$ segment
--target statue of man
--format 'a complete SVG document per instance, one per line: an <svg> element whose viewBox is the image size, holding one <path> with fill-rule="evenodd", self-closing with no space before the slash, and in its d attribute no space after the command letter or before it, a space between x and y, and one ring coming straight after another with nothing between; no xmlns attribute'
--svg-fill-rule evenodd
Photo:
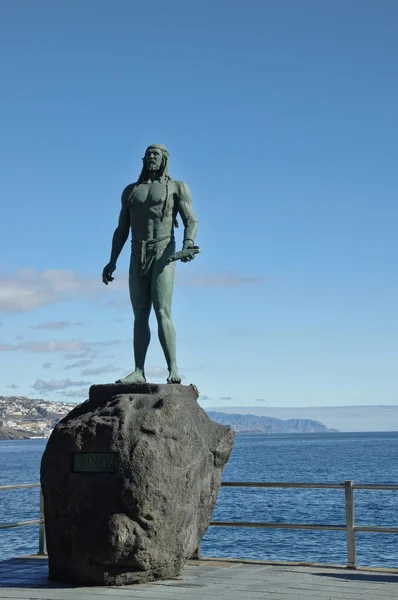
<svg viewBox="0 0 398 600"><path fill-rule="evenodd" d="M176 360L176 336L171 317L171 305L174 281L175 261L175 249L174 228L178 226L177 215L180 214L184 227L182 261L186 262L193 259L198 250L194 243L198 225L193 209L190 191L186 183L172 180L168 172L169 153L165 147L159 144L153 144L147 148L143 161L143 167L137 182L128 185L123 191L118 225L113 236L110 261L103 270L102 278L105 285L114 280L112 275L116 268L116 262L131 230L132 238L131 258L129 272L129 291L134 314L134 347L135 371L116 383L142 383L146 381L144 367L146 355L150 340L149 317L153 305L158 323L158 333L169 371L168 383L181 383Z"/></svg>

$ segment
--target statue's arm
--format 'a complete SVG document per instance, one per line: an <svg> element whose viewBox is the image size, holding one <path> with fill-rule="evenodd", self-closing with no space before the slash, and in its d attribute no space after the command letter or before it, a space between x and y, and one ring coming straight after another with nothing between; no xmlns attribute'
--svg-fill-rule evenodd
<svg viewBox="0 0 398 600"><path fill-rule="evenodd" d="M121 201L122 204L119 216L118 225L113 235L111 252L110 263L117 265L116 264L117 260L129 236L130 224L130 213L127 202L129 196L131 192L131 186L127 186L122 194Z"/></svg>
<svg viewBox="0 0 398 600"><path fill-rule="evenodd" d="M183 182L180 182L178 192L178 201L177 208L183 222L184 228L184 232L183 245L184 249L194 245L195 238L197 233L198 226L198 222L195 215L192 203L191 193L187 184Z"/></svg>
<svg viewBox="0 0 398 600"><path fill-rule="evenodd" d="M115 272L117 260L129 236L130 224L130 213L127 202L132 190L132 185L126 187L122 194L121 201L122 204L119 216L118 225L113 234L110 260L103 270L102 277L103 281L106 285L113 280L112 273Z"/></svg>

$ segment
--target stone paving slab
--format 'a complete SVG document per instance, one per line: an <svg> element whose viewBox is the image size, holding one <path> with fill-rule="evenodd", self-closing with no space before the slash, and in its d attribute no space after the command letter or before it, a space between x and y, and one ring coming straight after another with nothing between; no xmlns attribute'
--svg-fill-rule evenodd
<svg viewBox="0 0 398 600"><path fill-rule="evenodd" d="M153 583L118 587L94 587L66 585L49 581L47 577L48 567L46 557L25 557L17 559L0 562L0 600L12 599L29 600L132 600L261 600L398 600L398 573L327 568L243 563L235 561L213 561L205 559L188 563L179 578L159 581Z"/></svg>

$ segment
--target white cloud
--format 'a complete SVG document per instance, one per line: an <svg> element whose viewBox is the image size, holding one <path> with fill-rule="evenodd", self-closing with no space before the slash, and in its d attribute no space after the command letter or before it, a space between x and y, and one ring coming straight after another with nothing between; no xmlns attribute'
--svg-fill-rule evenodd
<svg viewBox="0 0 398 600"><path fill-rule="evenodd" d="M105 373L111 373L119 371L119 368L114 366L115 365L106 365L101 367L88 369L83 370L81 373L82 376L88 376L97 375Z"/></svg>
<svg viewBox="0 0 398 600"><path fill-rule="evenodd" d="M84 324L80 322L75 322L75 323L68 321L55 321L53 322L45 322L34 326L30 326L30 329L41 330L56 330L68 328L68 327L81 326Z"/></svg>
<svg viewBox="0 0 398 600"><path fill-rule="evenodd" d="M75 368L80 368L88 365L92 363L92 360L88 359L81 359L83 360L78 360L75 362L65 366L63 370L67 370Z"/></svg>
<svg viewBox="0 0 398 600"><path fill-rule="evenodd" d="M82 389L74 390L62 391L54 392L59 396L71 398L88 398L88 392L87 388L80 388Z"/></svg>
<svg viewBox="0 0 398 600"><path fill-rule="evenodd" d="M84 349L88 347L88 343L76 340L63 340L61 341L57 341L35 342L26 342L20 345L20 349L30 352L34 353L51 352L67 352L75 350L79 350Z"/></svg>
<svg viewBox="0 0 398 600"><path fill-rule="evenodd" d="M167 369L163 367L157 366L153 366L155 367L150 367L147 369L145 369L145 375L147 380L151 379L149 378L162 379L166 378L170 375ZM180 373L181 380L182 379L186 379L184 375Z"/></svg>
<svg viewBox="0 0 398 600"><path fill-rule="evenodd" d="M19 389L20 386L19 386L15 384L12 384L4 386L7 388L14 389Z"/></svg>
<svg viewBox="0 0 398 600"><path fill-rule="evenodd" d="M110 308L121 309L130 308L131 310L131 302L127 294L126 296L112 299L107 301L103 304L103 308ZM125 320L127 319L123 319L121 320Z"/></svg>
<svg viewBox="0 0 398 600"><path fill-rule="evenodd" d="M169 374L167 370L167 369L164 368L159 366L155 366L147 369L145 369L145 374L147 379L150 378L167 378Z"/></svg>
<svg viewBox="0 0 398 600"><path fill-rule="evenodd" d="M57 390L62 390L66 388L73 387L80 387L84 385L90 385L90 382L86 381L75 381L68 379L56 380L44 381L46 380L37 379L32 387L36 391L43 392L47 392Z"/></svg>
<svg viewBox="0 0 398 600"><path fill-rule="evenodd" d="M73 352L65 354L64 358L67 360L73 360L85 358L89 354L90 350L91 349L87 348L84 351L80 352Z"/></svg>
<svg viewBox="0 0 398 600"><path fill-rule="evenodd" d="M16 349L33 353L64 352L81 351L90 347L90 343L77 340L52 340L54 341L34 342L25 342L18 345Z"/></svg>
<svg viewBox="0 0 398 600"><path fill-rule="evenodd" d="M45 362L44 364L43 362L42 368L45 369L50 369L52 367L53 363L51 362Z"/></svg>
<svg viewBox="0 0 398 600"><path fill-rule="evenodd" d="M50 269L40 272L33 269L22 269L18 272L13 274L0 274L0 311L14 313L31 311L42 306L53 304L74 298L91 296L97 298L99 294L106 294L106 289L101 280L100 274L96 277L82 277L73 271L54 269ZM125 280L121 279L112 283L112 292L128 288Z"/></svg>
<svg viewBox="0 0 398 600"><path fill-rule="evenodd" d="M113 345L119 345L125 343L131 343L131 340L111 340L96 342L89 342L73 340L55 340L38 342L32 341L25 342L18 344L14 344L10 343L0 344L0 351L8 352L15 351L24 351L32 353L49 353L66 352L65 358L77 358L86 357L88 353L92 353L103 347L107 347Z"/></svg>

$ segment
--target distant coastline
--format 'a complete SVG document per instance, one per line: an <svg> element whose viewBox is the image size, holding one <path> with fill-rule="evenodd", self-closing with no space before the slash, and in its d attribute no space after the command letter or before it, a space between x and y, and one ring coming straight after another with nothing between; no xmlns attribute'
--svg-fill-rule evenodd
<svg viewBox="0 0 398 600"><path fill-rule="evenodd" d="M0 440L37 439L48 439L55 425L75 407L76 403L53 402L21 396L0 396ZM314 433L330 433L339 430L327 428L322 422L311 419L289 419L285 420L267 416L259 416L254 414L228 413L218 411L206 410L208 416L217 423L228 425L239 434L258 434L258 435Z"/></svg>
<svg viewBox="0 0 398 600"><path fill-rule="evenodd" d="M336 429L340 432L391 432L398 431L398 404L390 405L358 405L336 406L305 406L283 407L268 406L264 404L255 406L213 406L208 410L222 413L235 414L249 413L258 416L264 416L283 420L298 419L307 419L321 422L331 429Z"/></svg>
<svg viewBox="0 0 398 600"><path fill-rule="evenodd" d="M327 427L321 422L310 419L290 419L286 420L265 416L260 416L249 413L244 414L240 413L227 413L215 411L207 411L208 416L214 421L221 424L228 425L239 434L262 434L260 435L285 434L322 433L333 433L339 431L336 429L331 429Z"/></svg>

